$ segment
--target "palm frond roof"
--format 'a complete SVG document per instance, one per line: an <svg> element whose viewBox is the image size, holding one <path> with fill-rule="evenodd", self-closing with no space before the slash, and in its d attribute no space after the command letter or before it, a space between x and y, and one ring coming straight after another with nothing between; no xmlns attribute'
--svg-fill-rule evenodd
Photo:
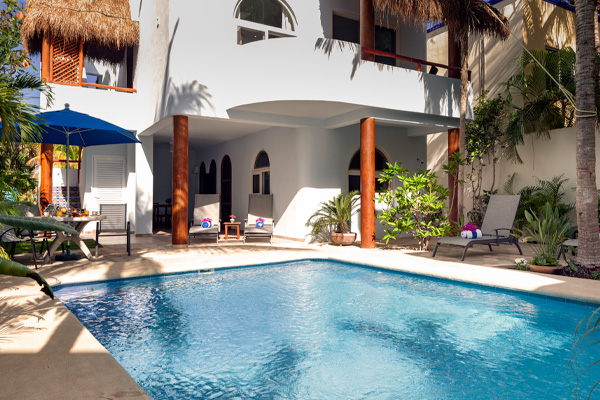
<svg viewBox="0 0 600 400"><path fill-rule="evenodd" d="M23 46L31 54L40 53L44 35L46 34L72 41L82 40L84 44L84 52L88 57L115 63L120 62L123 58L125 48L139 44L139 24L132 20L129 2L125 0L26 0L25 16L21 30Z"/></svg>

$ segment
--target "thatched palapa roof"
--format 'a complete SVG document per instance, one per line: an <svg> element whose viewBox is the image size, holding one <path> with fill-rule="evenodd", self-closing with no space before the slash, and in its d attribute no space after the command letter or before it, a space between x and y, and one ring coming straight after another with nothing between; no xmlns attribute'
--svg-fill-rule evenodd
<svg viewBox="0 0 600 400"><path fill-rule="evenodd" d="M374 5L377 10L387 13L400 19L412 20L424 23L429 22L444 21L455 29L458 33L466 31L470 34L474 33L504 39L509 36L509 27L508 20L495 8L481 0L374 0Z"/></svg>
<svg viewBox="0 0 600 400"><path fill-rule="evenodd" d="M139 44L139 24L131 19L130 7L128 0L27 0L26 4L24 21L21 30L23 46L31 54L41 53L42 39L45 34L76 41L82 38L84 45L84 54L93 59L117 63L123 60L125 48Z"/></svg>

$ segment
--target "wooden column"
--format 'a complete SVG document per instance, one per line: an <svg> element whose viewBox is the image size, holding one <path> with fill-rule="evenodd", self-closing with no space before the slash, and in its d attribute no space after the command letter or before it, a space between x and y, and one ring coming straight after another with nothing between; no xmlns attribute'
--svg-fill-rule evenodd
<svg viewBox="0 0 600 400"><path fill-rule="evenodd" d="M459 216L458 209L458 183L455 178L456 177L448 174L448 187L451 191L450 196L451 205L450 203L449 218L451 222L458 223ZM460 68L460 46L456 41L454 31L449 25L448 30L448 66ZM460 142L460 130L457 128L448 129L448 162L452 154L459 152ZM460 71L456 70L448 70L448 76L451 78L460 79Z"/></svg>
<svg viewBox="0 0 600 400"><path fill-rule="evenodd" d="M450 174L448 176L448 186L450 190L449 218L451 222L458 222L458 195L457 197L458 189L458 184L457 180L454 175ZM459 134L460 130L458 128L448 129L448 162L451 155L459 151L460 142L460 138Z"/></svg>
<svg viewBox="0 0 600 400"><path fill-rule="evenodd" d="M52 178L53 156L53 144L41 144L40 151L40 164L41 170L40 193L40 205L43 210L48 204L52 203Z"/></svg>
<svg viewBox="0 0 600 400"><path fill-rule="evenodd" d="M361 248L366 248L368 249L375 248L375 203L373 199L375 195L375 120L372 118L363 118L360 123L361 134L360 135L360 163L361 201Z"/></svg>
<svg viewBox="0 0 600 400"><path fill-rule="evenodd" d="M41 144L40 151L40 167L41 171L40 184L40 205L42 210L50 203L52 203L52 178L53 156L53 144ZM41 56L42 67L41 70L41 77L44 81L49 82L51 74L51 37L46 34L43 38Z"/></svg>
<svg viewBox="0 0 600 400"><path fill-rule="evenodd" d="M173 180L172 231L172 246L187 246L188 240L188 146L188 116L177 115L173 117L174 126L173 131Z"/></svg>
<svg viewBox="0 0 600 400"><path fill-rule="evenodd" d="M361 47L366 47L371 49L375 49L375 30L374 9L373 0L360 0L360 43ZM375 56L371 54L362 54L362 60L375 61Z"/></svg>

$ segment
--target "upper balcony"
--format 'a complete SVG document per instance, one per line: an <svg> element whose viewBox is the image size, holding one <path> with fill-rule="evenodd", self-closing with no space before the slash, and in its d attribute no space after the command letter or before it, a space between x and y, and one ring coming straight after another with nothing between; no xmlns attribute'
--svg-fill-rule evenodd
<svg viewBox="0 0 600 400"><path fill-rule="evenodd" d="M180 76L196 74L203 86L203 92L198 94L205 101L169 101L170 107L167 114L180 114L217 117L248 122L265 123L282 126L315 126L330 129L353 124L363 117L375 117L381 120L399 121L409 125L431 127L427 133L439 131L439 127L456 126L459 117L460 81L431 73L445 66L411 58L376 52L380 56L401 60L403 67L363 60L363 53L376 51L360 48L358 44L332 39L303 40L299 37L273 40L263 40L241 46L235 46L219 54L219 63L204 62L201 68L201 75L190 69L177 71ZM190 93L184 87L187 83L181 83L181 87L175 86L171 93ZM472 113L472 90L469 84L468 118Z"/></svg>

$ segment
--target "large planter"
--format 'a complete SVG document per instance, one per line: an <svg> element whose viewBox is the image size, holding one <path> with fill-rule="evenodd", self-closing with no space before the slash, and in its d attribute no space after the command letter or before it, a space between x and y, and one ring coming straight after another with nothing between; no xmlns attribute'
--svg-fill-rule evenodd
<svg viewBox="0 0 600 400"><path fill-rule="evenodd" d="M543 266L531 264L529 264L529 270L533 272L543 273L550 274L559 274L562 272L563 268L562 266Z"/></svg>
<svg viewBox="0 0 600 400"><path fill-rule="evenodd" d="M355 233L342 233L332 232L331 234L332 240L335 244L344 246L351 245L355 241L357 234Z"/></svg>

